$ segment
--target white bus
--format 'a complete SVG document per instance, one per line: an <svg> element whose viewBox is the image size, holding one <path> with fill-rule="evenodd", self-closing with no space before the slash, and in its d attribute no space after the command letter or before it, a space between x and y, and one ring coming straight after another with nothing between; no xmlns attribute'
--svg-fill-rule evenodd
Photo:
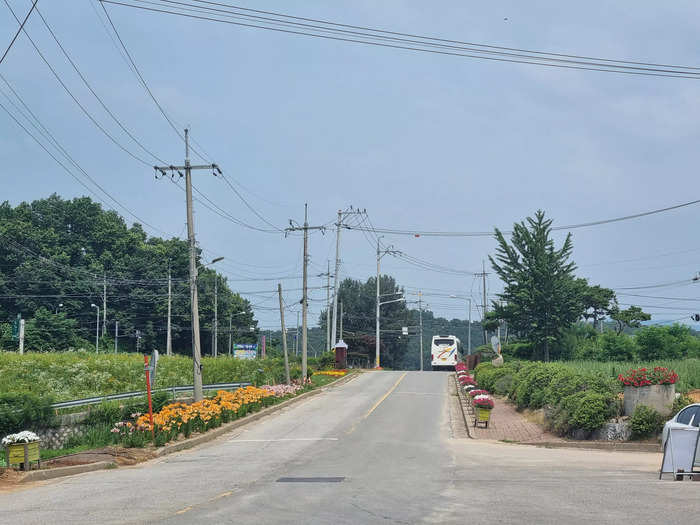
<svg viewBox="0 0 700 525"><path fill-rule="evenodd" d="M456 336L452 335L442 336L444 335L437 335L432 337L431 350L431 357L432 371L445 369L454 370L454 367L461 358L460 345L460 341Z"/></svg>

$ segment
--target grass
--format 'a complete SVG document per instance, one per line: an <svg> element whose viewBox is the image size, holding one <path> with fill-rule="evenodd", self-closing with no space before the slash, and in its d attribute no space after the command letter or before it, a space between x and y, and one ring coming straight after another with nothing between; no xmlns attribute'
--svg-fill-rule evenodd
<svg viewBox="0 0 700 525"><path fill-rule="evenodd" d="M599 372L614 378L630 369L646 368L651 369L657 366L666 367L675 371L678 375L679 379L676 385L676 390L680 392L686 392L689 390L700 389L700 359L689 359L638 362L611 362L589 361L565 361L563 364L581 371L595 372Z"/></svg>
<svg viewBox="0 0 700 525"><path fill-rule="evenodd" d="M143 390L145 386L143 357L139 354L99 354L80 352L27 353L20 355L14 352L0 352L0 392L30 392L43 396L51 396L56 402L96 396ZM280 383L284 377L283 362L278 357L261 360L242 360L225 356L217 358L203 358L203 384L234 382L250 382L257 385ZM159 359L156 388L192 384L192 359L184 356L164 357ZM298 372L298 365L292 365L292 372Z"/></svg>

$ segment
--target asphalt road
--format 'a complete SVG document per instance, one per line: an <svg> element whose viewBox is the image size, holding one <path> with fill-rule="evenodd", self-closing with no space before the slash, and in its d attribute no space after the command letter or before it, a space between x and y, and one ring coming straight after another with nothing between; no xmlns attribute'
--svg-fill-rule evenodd
<svg viewBox="0 0 700 525"><path fill-rule="evenodd" d="M273 524L300 523L356 524L361 523L510 523L556 524L589 523L700 523L700 483L658 481L659 454L552 449L471 440L465 437L456 403L448 391L448 374L433 372L370 372L237 430L195 450L186 451L138 466L83 474L0 495L0 523L211 523Z"/></svg>

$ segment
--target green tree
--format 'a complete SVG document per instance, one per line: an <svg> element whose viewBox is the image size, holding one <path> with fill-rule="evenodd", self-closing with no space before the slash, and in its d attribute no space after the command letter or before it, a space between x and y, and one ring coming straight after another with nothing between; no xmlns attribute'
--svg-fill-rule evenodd
<svg viewBox="0 0 700 525"><path fill-rule="evenodd" d="M629 308L622 310L616 305L611 308L610 316L617 324L616 330L617 334L621 334L625 328L638 328L641 326L641 322L650 320L652 315L643 312L641 308L636 306L630 306Z"/></svg>
<svg viewBox="0 0 700 525"><path fill-rule="evenodd" d="M506 320L513 331L534 343L535 349L547 362L550 358L550 348L561 338L561 330L581 318L584 311L580 285L574 278L575 263L569 261L573 247L570 233L566 238L562 246L556 250L551 234L552 219L545 219L545 213L541 210L536 212L535 217L514 225L510 244L499 229L494 230L498 245L495 258L489 257L494 270L504 283L504 292L498 296L506 303L494 302L493 306L498 318Z"/></svg>
<svg viewBox="0 0 700 525"><path fill-rule="evenodd" d="M590 286L586 279L577 279L580 289L582 303L584 308L583 317L587 320L591 320L594 328L597 328L600 321L611 314L616 304L616 296L613 290L596 285Z"/></svg>

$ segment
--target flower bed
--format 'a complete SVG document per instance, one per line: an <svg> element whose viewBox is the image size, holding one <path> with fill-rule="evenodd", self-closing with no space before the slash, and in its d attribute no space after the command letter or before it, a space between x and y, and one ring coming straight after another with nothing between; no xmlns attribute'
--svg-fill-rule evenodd
<svg viewBox="0 0 700 525"><path fill-rule="evenodd" d="M488 409L493 409L494 405L494 401L487 395L478 395L473 398L472 402L475 408Z"/></svg>
<svg viewBox="0 0 700 525"><path fill-rule="evenodd" d="M488 396L488 391L481 389L474 389L467 393L473 398L477 396Z"/></svg>
<svg viewBox="0 0 700 525"><path fill-rule="evenodd" d="M641 387L645 386L669 384L674 384L678 381L678 376L674 371L664 367L656 367L650 371L646 368L635 369L631 369L626 372L627 375L619 374L617 379L625 386Z"/></svg>
<svg viewBox="0 0 700 525"><path fill-rule="evenodd" d="M23 431L15 434L10 434L2 439L2 446L8 446L14 444L22 444L36 442L41 439L33 432L29 431Z"/></svg>
<svg viewBox="0 0 700 525"><path fill-rule="evenodd" d="M318 371L314 372L314 375L325 375L337 377L341 377L346 375L347 374L347 370L321 370L323 371Z"/></svg>

